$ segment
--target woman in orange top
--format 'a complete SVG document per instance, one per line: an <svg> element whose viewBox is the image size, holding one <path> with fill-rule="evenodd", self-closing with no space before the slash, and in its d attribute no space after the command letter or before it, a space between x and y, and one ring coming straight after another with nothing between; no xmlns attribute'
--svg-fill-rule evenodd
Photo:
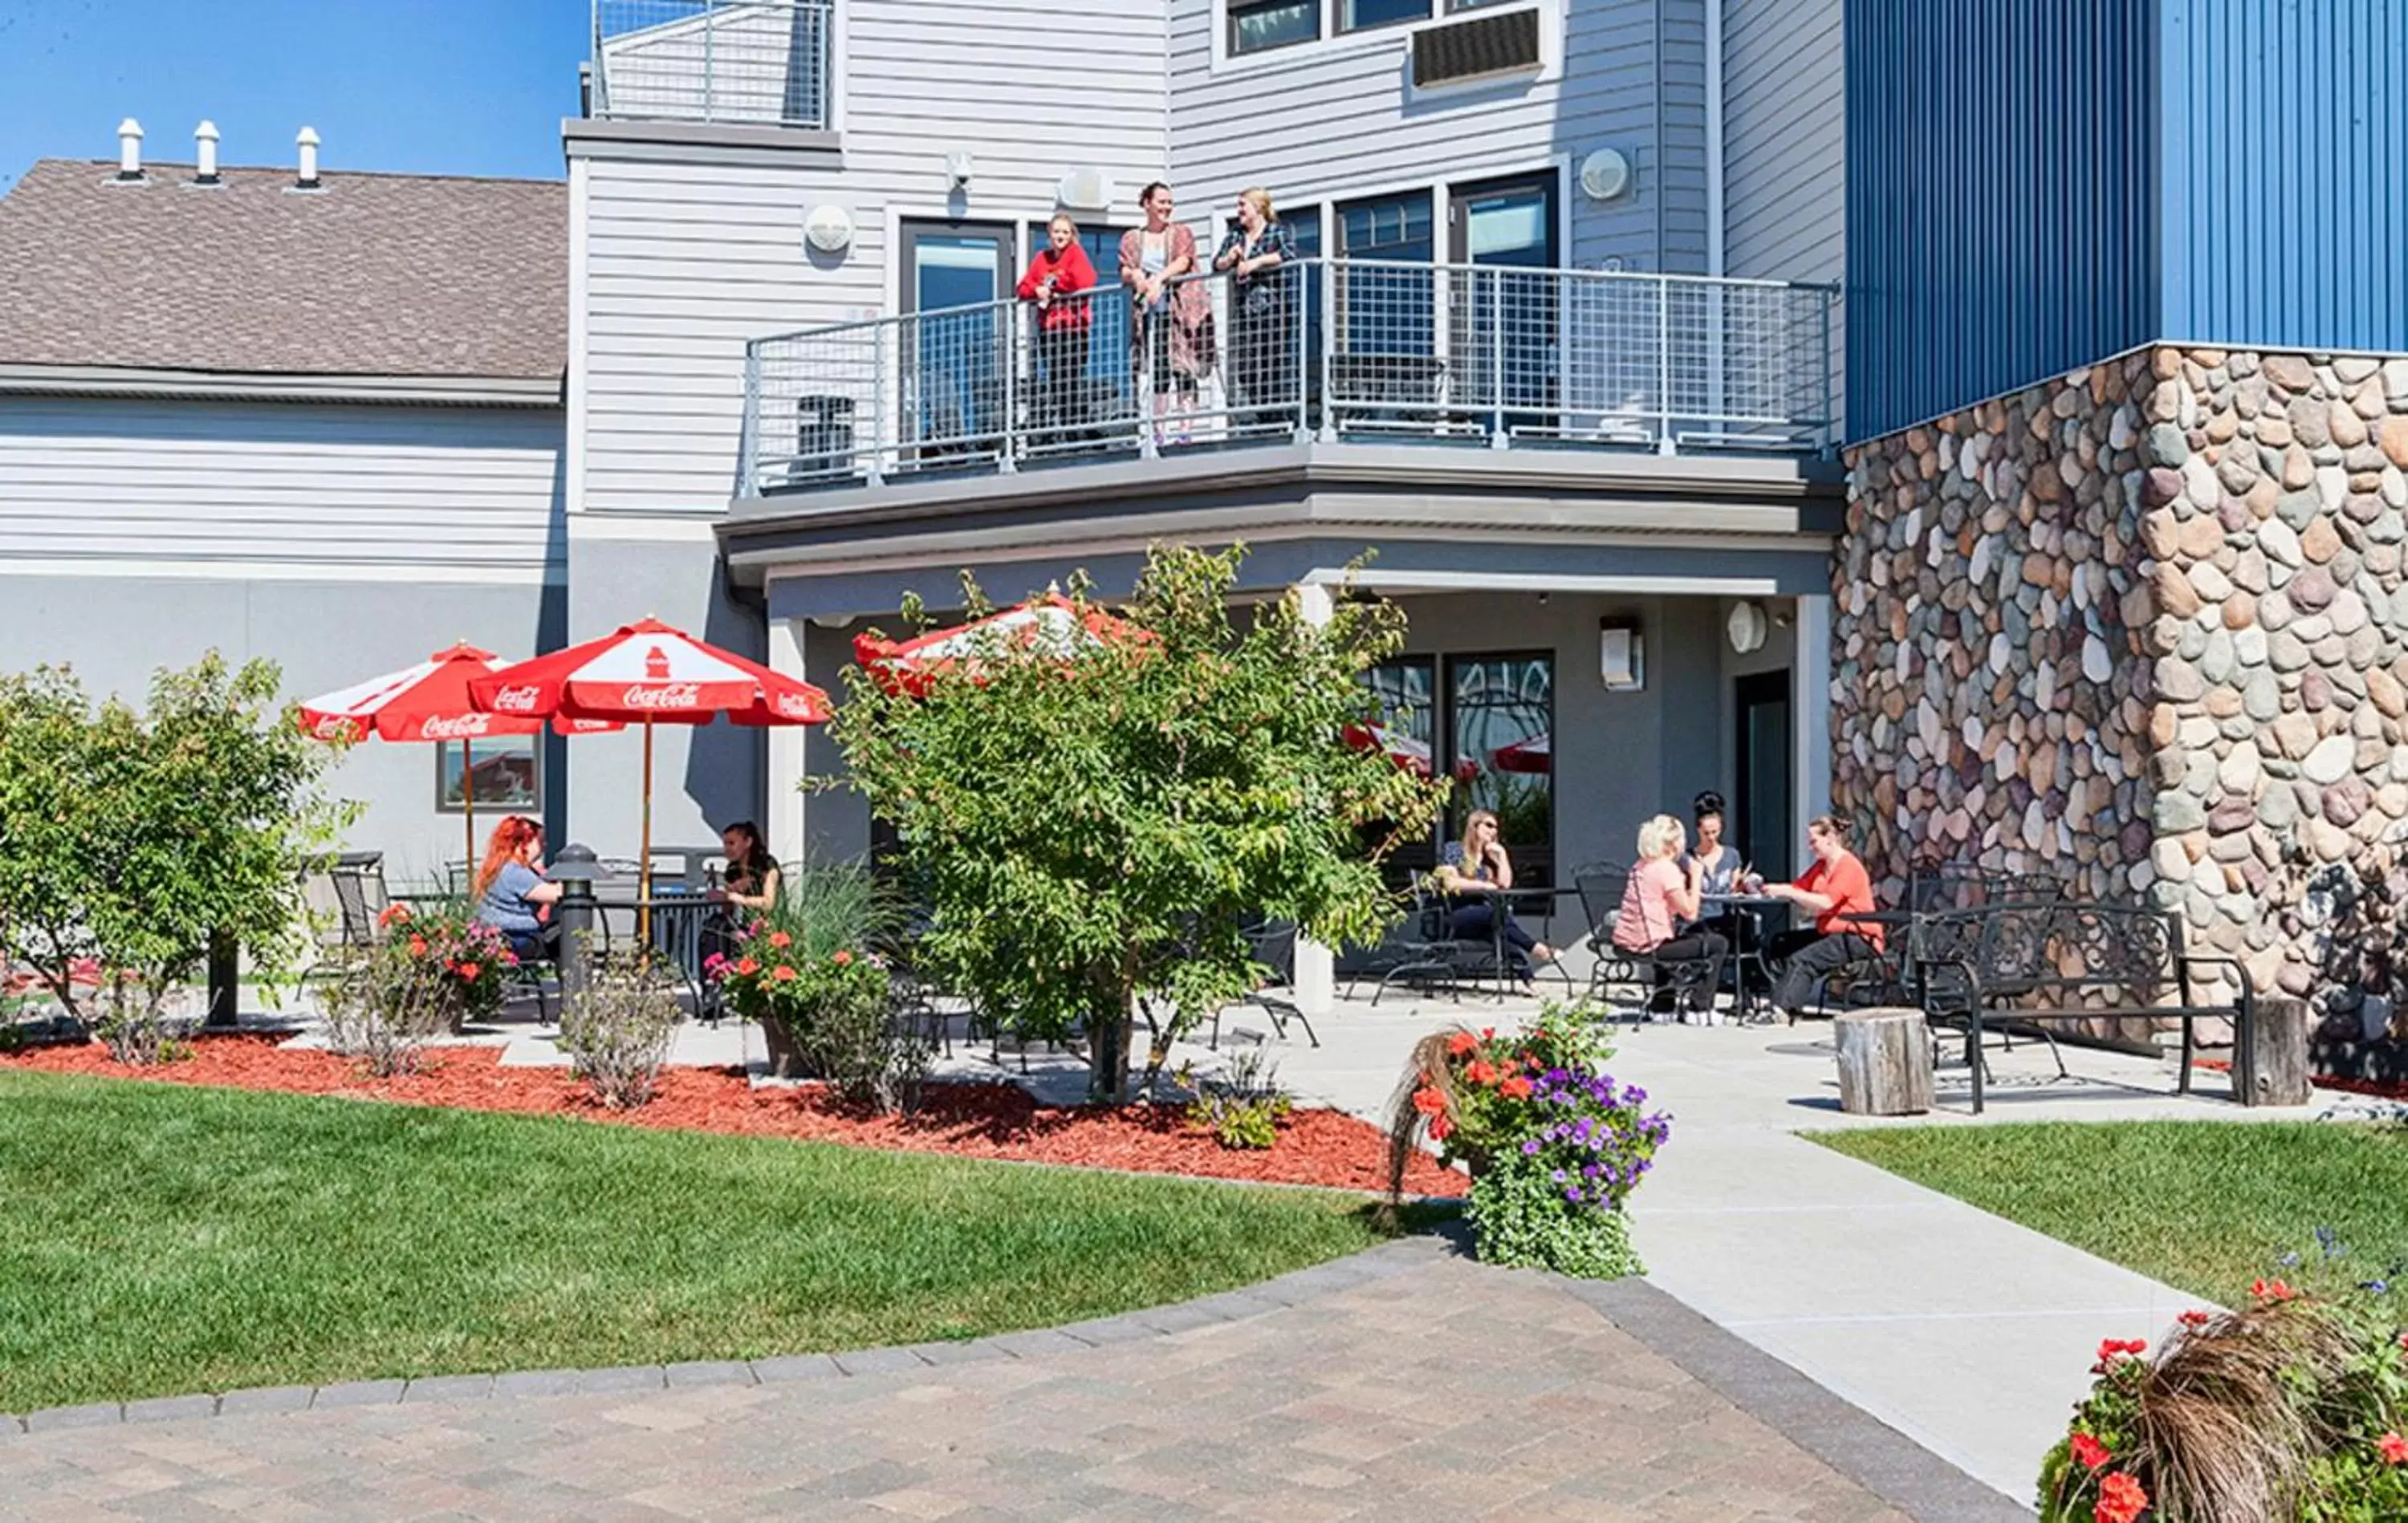
<svg viewBox="0 0 2408 1523"><path fill-rule="evenodd" d="M1869 875L1861 861L1848 849L1846 823L1828 814L1813 820L1808 827L1808 845L1814 860L1794 883L1767 885L1765 893L1788 900L1813 918L1812 929L1790 930L1773 938L1767 948L1767 963L1777 975L1771 1003L1792 1021L1820 980L1839 971L1878 959L1883 946L1883 927L1857 918L1875 910Z"/></svg>

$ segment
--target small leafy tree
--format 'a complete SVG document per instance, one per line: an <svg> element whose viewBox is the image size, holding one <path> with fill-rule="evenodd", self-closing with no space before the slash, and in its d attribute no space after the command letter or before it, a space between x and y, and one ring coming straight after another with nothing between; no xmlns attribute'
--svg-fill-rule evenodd
<svg viewBox="0 0 2408 1523"><path fill-rule="evenodd" d="M1142 1007L1154 1029L1144 1084L1158 1076L1172 1040L1260 979L1242 929L1257 916L1286 919L1327 944L1371 939L1395 913L1380 863L1395 844L1426 834L1444 790L1341 739L1373 705L1360 674L1401 647L1403 616L1388 604L1342 596L1326 623L1315 624L1293 593L1233 621L1229 599L1244 552L1156 548L1125 612L1139 633L1061 650L993 635L984 650L933 675L923 694L895 690L855 668L835 723L855 785L897 833L903 875L925 903L920 957L978 997L990 1017L1031 1037L1087 1036L1096 1099L1127 1099L1136 1022ZM1069 597L1082 625L1096 611L1081 578ZM974 581L964 578L971 617L992 611Z"/></svg>
<svg viewBox="0 0 2408 1523"><path fill-rule="evenodd" d="M213 933L233 939L267 980L288 976L308 945L302 874L351 816L348 809L319 798L314 786L335 751L306 735L278 701L279 669L261 660L234 670L213 653L187 672L159 672L140 713L113 697L94 706L70 671L51 668L0 678L0 920L11 957L26 963L70 1015L131 1061L156 1056L165 1003L199 969ZM97 990L75 977L79 965L99 969Z"/></svg>

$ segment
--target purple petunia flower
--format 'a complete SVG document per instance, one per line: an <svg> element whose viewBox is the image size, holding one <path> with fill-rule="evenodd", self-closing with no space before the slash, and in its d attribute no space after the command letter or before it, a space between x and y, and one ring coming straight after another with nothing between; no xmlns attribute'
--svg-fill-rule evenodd
<svg viewBox="0 0 2408 1523"><path fill-rule="evenodd" d="M1522 1146L1522 1151L1526 1156L1534 1156L1541 1150L1541 1144L1536 1139L1525 1140Z"/></svg>

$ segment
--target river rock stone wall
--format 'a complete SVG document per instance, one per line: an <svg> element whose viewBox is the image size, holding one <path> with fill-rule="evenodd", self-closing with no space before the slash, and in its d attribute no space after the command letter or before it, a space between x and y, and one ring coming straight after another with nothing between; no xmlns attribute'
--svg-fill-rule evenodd
<svg viewBox="0 0 2408 1523"><path fill-rule="evenodd" d="M2333 902L2362 877L2394 875L2408 818L2408 361L2160 348L2131 354L1863 446L1852 455L1850 534L1834 569L1834 804L1866 833L1867 861L1895 893L1914 860L1956 860L2057 874L2086 894L2150 896L2185 913L2192 946L2241 959L2257 986L2346 1004L2356 990L2324 987L2335 966Z"/></svg>

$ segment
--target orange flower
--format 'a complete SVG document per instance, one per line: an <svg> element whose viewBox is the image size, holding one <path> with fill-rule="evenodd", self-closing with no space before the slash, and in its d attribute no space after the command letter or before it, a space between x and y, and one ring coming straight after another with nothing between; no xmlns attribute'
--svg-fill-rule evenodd
<svg viewBox="0 0 2408 1523"><path fill-rule="evenodd" d="M758 961L750 957L744 957L736 965L736 971L741 976L752 976L759 972L761 965Z"/></svg>
<svg viewBox="0 0 2408 1523"><path fill-rule="evenodd" d="M1476 1060L1466 1067L1465 1076L1469 1082L1479 1085L1495 1084L1499 1075L1495 1065L1484 1060Z"/></svg>
<svg viewBox="0 0 2408 1523"><path fill-rule="evenodd" d="M2210 1314L2202 1310L2191 1309L2182 1313L2179 1319L2183 1325L2192 1328L2203 1327L2211 1320Z"/></svg>
<svg viewBox="0 0 2408 1523"><path fill-rule="evenodd" d="M1440 1116L1447 1109L1444 1096L1435 1088L1424 1087L1415 1090L1412 1100L1416 1111L1426 1117Z"/></svg>
<svg viewBox="0 0 2408 1523"><path fill-rule="evenodd" d="M779 982L787 982L795 980L797 976L796 970L788 965L781 964L772 973L773 979Z"/></svg>
<svg viewBox="0 0 2408 1523"><path fill-rule="evenodd" d="M1527 1099L1534 1089L1531 1082L1526 1077L1517 1075L1507 1078L1498 1087L1499 1093L1509 1099L1519 1100Z"/></svg>
<svg viewBox="0 0 2408 1523"><path fill-rule="evenodd" d="M1451 1056L1461 1057L1472 1051L1477 1046L1477 1040L1469 1032L1458 1031L1448 1041L1448 1050Z"/></svg>
<svg viewBox="0 0 2408 1523"><path fill-rule="evenodd" d="M2088 1470L2097 1471L2108 1463L2113 1457L2109 1449L2089 1433L2075 1430L2070 1437L2070 1447L2072 1457Z"/></svg>
<svg viewBox="0 0 2408 1523"><path fill-rule="evenodd" d="M2386 1431L2377 1439L2376 1447L2379 1456L2386 1465L2397 1466L2408 1463L2408 1439L2404 1439L2398 1431Z"/></svg>
<svg viewBox="0 0 2408 1523"><path fill-rule="evenodd" d="M407 904L395 903L387 906L378 915L376 922L380 929L395 923L408 921L412 915Z"/></svg>
<svg viewBox="0 0 2408 1523"><path fill-rule="evenodd" d="M2149 1505L2150 1500L2145 1488L2134 1477L2119 1473L2105 1477L2101 1484L2100 1500L2094 1509L2095 1523L2133 1523Z"/></svg>
<svg viewBox="0 0 2408 1523"><path fill-rule="evenodd" d="M2289 1301L2297 1298L2299 1292L2280 1277L2270 1280L2260 1279L2252 1283L2252 1293L2261 1301Z"/></svg>
<svg viewBox="0 0 2408 1523"><path fill-rule="evenodd" d="M480 975L481 968L478 962L466 961L457 965L454 971L465 980L474 981Z"/></svg>
<svg viewBox="0 0 2408 1523"><path fill-rule="evenodd" d="M840 949L832 954L832 961L838 966L845 966L850 964L853 960L853 956L849 950Z"/></svg>
<svg viewBox="0 0 2408 1523"><path fill-rule="evenodd" d="M413 935L408 945L408 954L414 958L423 958L428 952L428 944L424 936Z"/></svg>
<svg viewBox="0 0 2408 1523"><path fill-rule="evenodd" d="M771 947L781 950L790 947L792 943L792 935L782 931L773 931L767 939Z"/></svg>

